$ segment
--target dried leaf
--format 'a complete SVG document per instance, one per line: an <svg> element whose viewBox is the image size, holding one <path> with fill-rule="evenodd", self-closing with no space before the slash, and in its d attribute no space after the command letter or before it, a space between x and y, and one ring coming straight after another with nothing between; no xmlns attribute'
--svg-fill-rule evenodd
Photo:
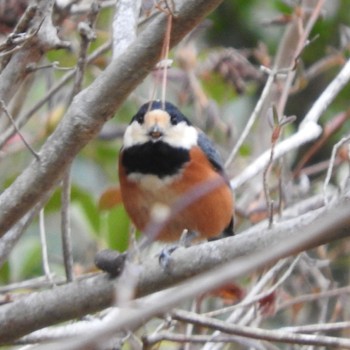
<svg viewBox="0 0 350 350"><path fill-rule="evenodd" d="M100 197L99 201L98 206L100 210L108 210L120 204L122 204L122 200L120 188L119 186L113 186L115 187L110 187L105 190Z"/></svg>
<svg viewBox="0 0 350 350"><path fill-rule="evenodd" d="M222 286L209 292L207 295L223 299L225 303L231 304L237 301L242 299L244 295L245 294L243 289L238 285L234 283L229 283Z"/></svg>

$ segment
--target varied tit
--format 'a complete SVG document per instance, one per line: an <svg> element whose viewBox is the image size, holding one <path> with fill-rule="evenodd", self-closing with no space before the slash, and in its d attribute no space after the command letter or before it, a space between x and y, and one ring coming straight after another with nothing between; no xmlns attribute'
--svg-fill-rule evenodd
<svg viewBox="0 0 350 350"><path fill-rule="evenodd" d="M204 191L204 195L198 196L189 204L170 218L154 239L167 242L179 240L184 230L194 231L199 238L215 238L220 235L228 236L233 234L233 196L228 181L225 176L222 162L220 156L209 139L202 132L195 128L185 116L170 102L152 101L143 105L132 119L125 132L119 159L119 174L122 200L129 215L138 230L144 231L154 215L154 211L164 205L171 210L174 203L187 195L195 193L195 189L208 185L208 190Z"/></svg>

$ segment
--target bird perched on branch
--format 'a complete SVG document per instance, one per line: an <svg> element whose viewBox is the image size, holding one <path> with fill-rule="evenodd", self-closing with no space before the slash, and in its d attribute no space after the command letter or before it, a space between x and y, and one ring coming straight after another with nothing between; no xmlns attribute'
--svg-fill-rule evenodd
<svg viewBox="0 0 350 350"><path fill-rule="evenodd" d="M151 239L167 242L180 240L183 230L194 231L199 239L210 239L222 235L226 236L233 235L233 196L227 179L225 175L222 162L219 154L205 134L194 127L176 106L168 102L150 101L142 106L132 119L125 132L119 159L119 175L122 199L127 212L137 228L147 234L148 225L159 216L157 212L166 213L164 222Z"/></svg>

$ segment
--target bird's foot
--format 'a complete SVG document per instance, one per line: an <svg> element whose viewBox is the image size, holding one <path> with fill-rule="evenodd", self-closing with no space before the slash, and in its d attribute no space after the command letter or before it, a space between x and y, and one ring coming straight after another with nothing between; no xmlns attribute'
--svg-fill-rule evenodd
<svg viewBox="0 0 350 350"><path fill-rule="evenodd" d="M172 268L171 267L173 261L172 254L176 249L180 247L184 247L186 248L190 246L194 239L198 237L198 233L194 231L185 230L182 234L179 241L179 244L172 245L167 247L163 248L159 255L159 263L161 267L162 267L164 271L168 271Z"/></svg>
<svg viewBox="0 0 350 350"><path fill-rule="evenodd" d="M162 268L165 271L169 271L171 268L171 264L172 266L173 259L171 256L174 251L180 246L178 245L171 245L173 246L168 246L163 248L160 253L158 258L159 264Z"/></svg>

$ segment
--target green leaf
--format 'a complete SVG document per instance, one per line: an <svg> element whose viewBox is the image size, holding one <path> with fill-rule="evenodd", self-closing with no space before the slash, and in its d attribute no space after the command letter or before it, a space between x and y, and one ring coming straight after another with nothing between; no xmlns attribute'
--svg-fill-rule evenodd
<svg viewBox="0 0 350 350"><path fill-rule="evenodd" d="M121 252L125 251L128 248L129 236L130 220L123 206L120 205L108 211L105 215L106 221L106 242L109 248L117 250Z"/></svg>
<svg viewBox="0 0 350 350"><path fill-rule="evenodd" d="M9 282L10 280L10 265L7 260L0 269L0 284L5 284Z"/></svg>
<svg viewBox="0 0 350 350"><path fill-rule="evenodd" d="M233 88L228 88L228 84L217 74L213 73L210 75L210 79L204 80L202 81L205 92L219 104L224 102L229 98L233 98L231 97L235 95L235 92Z"/></svg>
<svg viewBox="0 0 350 350"><path fill-rule="evenodd" d="M84 217L94 233L97 234L100 229L100 213L97 207L96 201L93 195L87 190L80 187L76 185L72 185L71 195L71 199L72 203L79 205L82 210ZM61 189L57 189L54 193L50 199L45 207L45 210L47 213L60 211L62 206L61 199Z"/></svg>
<svg viewBox="0 0 350 350"><path fill-rule="evenodd" d="M244 157L249 156L251 155L252 149L251 151L251 146L247 144L244 144L240 147L239 154Z"/></svg>
<svg viewBox="0 0 350 350"><path fill-rule="evenodd" d="M97 207L97 204L95 199L88 191L77 186L72 186L72 190L71 197L73 202L77 203L81 206L82 210L86 217L87 221L93 229L94 233L98 233L100 229L100 213Z"/></svg>
<svg viewBox="0 0 350 350"><path fill-rule="evenodd" d="M13 274L12 278L16 280L21 280L31 278L42 274L42 264L41 260L42 256L41 251L41 245L39 239L36 237L29 237L21 241L20 245L16 246L10 259L10 264L11 270Z"/></svg>

